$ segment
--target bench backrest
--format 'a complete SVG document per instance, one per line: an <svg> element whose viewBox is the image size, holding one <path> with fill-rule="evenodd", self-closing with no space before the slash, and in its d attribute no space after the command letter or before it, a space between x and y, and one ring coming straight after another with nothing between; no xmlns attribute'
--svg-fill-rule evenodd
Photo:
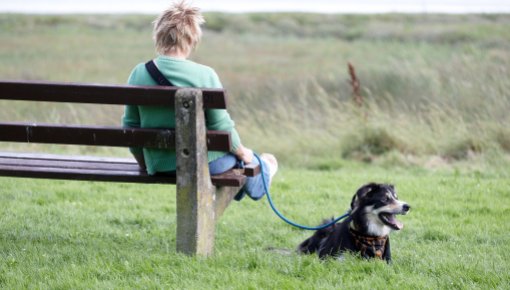
<svg viewBox="0 0 510 290"><path fill-rule="evenodd" d="M150 129L96 126L51 125L45 124L0 122L0 141L9 142L42 143L80 145L134 147L141 147L167 149L175 149L175 129L154 128ZM13 81L0 81L0 99L10 100L80 103L97 104L122 105L174 106L175 94L179 88L173 87L143 86L101 85ZM226 109L226 98L223 90L215 89L201 89L204 109ZM227 132L217 131L208 131L206 142L209 150L230 151L230 136Z"/></svg>

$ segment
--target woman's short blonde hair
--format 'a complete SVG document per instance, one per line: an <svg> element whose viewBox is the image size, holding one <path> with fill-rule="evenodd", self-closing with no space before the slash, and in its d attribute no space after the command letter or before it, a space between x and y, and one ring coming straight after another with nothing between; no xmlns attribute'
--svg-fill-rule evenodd
<svg viewBox="0 0 510 290"><path fill-rule="evenodd" d="M201 39L202 33L200 26L205 22L203 17L198 7L193 7L184 0L181 0L173 3L167 10L163 11L154 22L153 35L157 53L164 54L173 50L178 50L189 53L195 48Z"/></svg>

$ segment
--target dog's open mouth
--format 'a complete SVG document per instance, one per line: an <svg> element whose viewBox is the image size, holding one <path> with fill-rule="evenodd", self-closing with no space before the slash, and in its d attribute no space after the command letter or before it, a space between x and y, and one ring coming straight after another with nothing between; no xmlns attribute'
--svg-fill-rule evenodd
<svg viewBox="0 0 510 290"><path fill-rule="evenodd" d="M381 220L384 223L395 230L401 230L403 227L403 223L397 220L395 216L396 215L392 213L382 212L384 213L380 213L379 216Z"/></svg>

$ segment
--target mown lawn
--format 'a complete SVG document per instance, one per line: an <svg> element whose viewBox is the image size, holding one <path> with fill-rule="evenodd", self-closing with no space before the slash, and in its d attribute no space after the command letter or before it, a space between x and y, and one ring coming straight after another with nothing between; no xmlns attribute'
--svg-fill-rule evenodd
<svg viewBox="0 0 510 290"><path fill-rule="evenodd" d="M414 206L409 215L401 217L406 227L391 237L394 262L390 266L380 261L366 261L350 256L344 261L319 261L316 257L295 255L286 256L267 251L268 247L292 249L310 233L283 224L271 211L266 200L255 202L248 199L231 204L218 224L215 256L207 259L186 257L175 252L175 189L170 186L119 184L0 178L0 289L36 288L41 289L117 289L121 288L218 289L431 289L447 288L468 289L508 289L510 278L510 224L507 217L510 212L510 180L495 174L426 171L422 169L389 169L351 164L345 164L336 170L326 171L283 168L274 182L273 198L285 214L301 223L314 224L323 218L342 213L346 210L353 193L361 185L369 181L390 182L396 184L400 198Z"/></svg>

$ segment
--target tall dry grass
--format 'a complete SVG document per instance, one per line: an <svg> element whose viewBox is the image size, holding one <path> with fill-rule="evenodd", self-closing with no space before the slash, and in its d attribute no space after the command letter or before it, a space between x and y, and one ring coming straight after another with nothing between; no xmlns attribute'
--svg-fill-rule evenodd
<svg viewBox="0 0 510 290"><path fill-rule="evenodd" d="M229 93L230 109L245 143L258 151L273 151L285 164L315 167L319 163L341 164L342 160L350 159L391 164L428 166L428 164L479 161L499 164L508 161L509 137L510 81L508 71L510 64L510 15L375 15L369 16L297 14L208 14L204 40L192 58L216 69ZM0 78L73 82L124 83L132 67L154 56L150 28L151 16L44 16L0 15ZM11 103L0 102L0 106L10 110L0 110L0 119L15 121L29 118L40 122L118 124L122 112L121 108L108 106L91 108L87 106L43 104L35 108L23 102ZM361 84L360 91L364 99L364 107L354 106L347 67L348 61L354 65Z"/></svg>

